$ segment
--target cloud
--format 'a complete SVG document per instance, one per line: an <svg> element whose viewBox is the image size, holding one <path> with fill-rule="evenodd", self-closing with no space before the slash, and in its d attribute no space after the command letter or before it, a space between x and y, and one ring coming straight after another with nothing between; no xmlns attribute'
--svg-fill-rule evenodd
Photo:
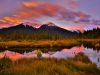
<svg viewBox="0 0 100 75"><path fill-rule="evenodd" d="M23 13L25 17L25 13L27 17L31 17L32 15L33 18L36 17L34 18L38 17L36 18L40 17L44 16L42 17L46 16L55 17L59 19L66 20L73 20L77 17L83 18L87 16L85 13L73 11L64 7L57 4L45 3L31 2L21 2L23 3L19 3L24 7L21 9L20 8L19 14L23 15Z"/></svg>
<svg viewBox="0 0 100 75"><path fill-rule="evenodd" d="M62 26L66 28L67 24L68 21L75 22L78 17L78 21L80 19L85 19L90 17L90 16L83 12L78 11L78 6L79 8L77 0L45 0L47 1L41 0L27 0L25 1L17 2L17 6L21 8L17 9L15 9L17 10L13 12L16 12L10 16L8 16L2 17L4 18L0 20L0 25L5 26L10 25L14 25L24 22L29 22L27 21L33 22L31 21L36 22L34 21L42 22L42 17L50 17L55 19L57 20L54 20L58 22L59 21L63 22L61 21L66 21L66 26ZM77 29L83 31L84 27L83 29L82 26L79 25L75 27L75 25L70 25L69 29ZM46 18L45 21L49 19L50 18ZM41 17L41 21L36 19L40 19Z"/></svg>
<svg viewBox="0 0 100 75"><path fill-rule="evenodd" d="M63 4L61 5L65 7L68 9L72 10L73 11L77 11L79 7L79 5L78 0L59 0L59 5Z"/></svg>
<svg viewBox="0 0 100 75"><path fill-rule="evenodd" d="M39 6L39 3L35 2L24 2L20 3L20 4L26 7L35 7Z"/></svg>
<svg viewBox="0 0 100 75"><path fill-rule="evenodd" d="M35 2L31 1L33 2L27 1L29 2L23 2L19 3L21 6L21 8L17 10L16 9L16 14L9 16L4 17L4 18L0 21L5 22L9 24L17 24L24 21L25 20L32 20L38 18L40 18L46 16L52 17L56 17L56 19L61 20L74 20L76 16L77 17L79 16L77 14L79 13L74 12L59 5L55 4L47 3Z"/></svg>

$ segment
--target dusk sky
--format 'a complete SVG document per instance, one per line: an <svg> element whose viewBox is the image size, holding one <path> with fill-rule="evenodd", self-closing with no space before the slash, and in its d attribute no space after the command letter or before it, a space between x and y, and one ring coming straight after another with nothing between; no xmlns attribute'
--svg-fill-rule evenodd
<svg viewBox="0 0 100 75"><path fill-rule="evenodd" d="M0 28L5 27L7 27L15 25L26 22L32 23L30 24L34 25L34 23L42 24L45 23L52 22L57 25L63 28L70 30L82 30L80 31L91 29L96 27L100 27L100 0L0 0Z"/></svg>

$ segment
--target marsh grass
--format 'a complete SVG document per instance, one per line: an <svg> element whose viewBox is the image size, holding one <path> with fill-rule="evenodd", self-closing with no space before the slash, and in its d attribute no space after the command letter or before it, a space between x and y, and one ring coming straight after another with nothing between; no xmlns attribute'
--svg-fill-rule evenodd
<svg viewBox="0 0 100 75"><path fill-rule="evenodd" d="M6 47L4 48L13 47L54 47L58 46L58 47L62 46L66 46L75 45L79 44L79 42L74 40L43 40L35 41L36 40L29 42L31 41L20 41L22 42L16 41L10 41L4 42L0 42L0 47Z"/></svg>
<svg viewBox="0 0 100 75"><path fill-rule="evenodd" d="M3 58L1 58L0 61L0 71L3 70L4 70L11 67L12 66L12 62L9 58L5 57Z"/></svg>
<svg viewBox="0 0 100 75"><path fill-rule="evenodd" d="M100 75L100 71L97 69L95 64L91 63L87 57L82 54L78 54L80 55L76 55L76 57L71 59L72 58L68 59L59 59L51 58L43 59L45 58L39 59L35 59L37 58L31 59L33 58L27 59L21 59L15 62L14 63L13 65L8 68L4 69L3 68L0 72L0 75ZM84 59L87 59L85 62Z"/></svg>
<svg viewBox="0 0 100 75"><path fill-rule="evenodd" d="M100 50L100 39L79 39L78 41L84 44L84 46L88 48L92 48L96 50Z"/></svg>
<svg viewBox="0 0 100 75"><path fill-rule="evenodd" d="M5 48L21 48L22 47L24 48L31 47L29 48L34 47L42 47L40 48L49 47L65 47L79 45L83 43L84 44L88 43L86 44L91 45L92 45L96 47L100 47L100 39L68 39L64 40L38 40L24 41L26 40L22 41L24 40L20 41L15 41L17 40L13 41L6 41L0 42L0 47Z"/></svg>

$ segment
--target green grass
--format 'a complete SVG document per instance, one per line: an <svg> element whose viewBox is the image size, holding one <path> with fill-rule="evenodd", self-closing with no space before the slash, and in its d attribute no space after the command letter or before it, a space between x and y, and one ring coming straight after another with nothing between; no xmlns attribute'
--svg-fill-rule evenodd
<svg viewBox="0 0 100 75"><path fill-rule="evenodd" d="M82 54L77 55L75 58L70 59L72 58L68 59L59 59L49 58L45 59L43 58L39 59L33 58L35 59L22 59L12 63L9 61L11 64L8 65L11 65L7 67L0 70L0 75L100 75L100 71L97 69L95 64L91 63L89 59L85 56ZM4 61L2 60L6 60L4 59L0 59L0 60ZM9 63L5 62L3 62L7 64ZM9 59L7 60L6 58L7 62ZM3 66L5 66L4 64Z"/></svg>

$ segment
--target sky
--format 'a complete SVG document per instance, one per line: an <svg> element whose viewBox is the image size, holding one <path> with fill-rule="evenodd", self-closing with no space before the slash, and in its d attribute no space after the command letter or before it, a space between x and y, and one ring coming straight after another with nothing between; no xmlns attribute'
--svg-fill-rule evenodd
<svg viewBox="0 0 100 75"><path fill-rule="evenodd" d="M57 25L63 28L70 30L79 30L81 31L93 29L93 28L100 27L100 0L0 0L0 28L12 26L14 26L21 23L25 23L27 22L33 25L33 26L40 25L45 23L52 22Z"/></svg>

